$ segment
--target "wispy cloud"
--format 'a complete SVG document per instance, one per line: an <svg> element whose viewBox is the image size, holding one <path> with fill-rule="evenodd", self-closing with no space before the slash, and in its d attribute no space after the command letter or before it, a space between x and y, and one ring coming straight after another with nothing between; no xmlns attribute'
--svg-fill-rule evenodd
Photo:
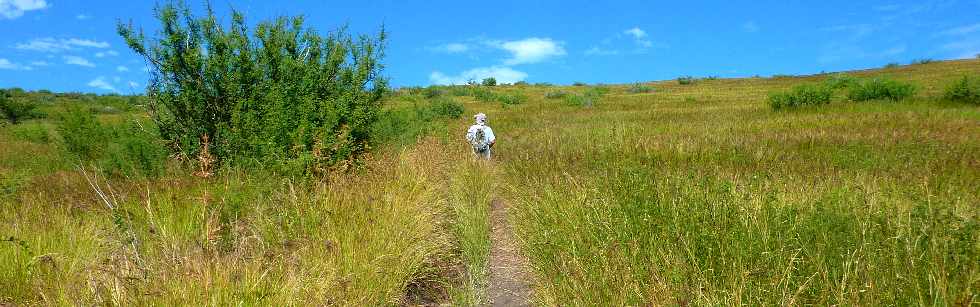
<svg viewBox="0 0 980 307"><path fill-rule="evenodd" d="M100 76L95 79L94 79L87 83L88 86L95 88L113 92L118 92L114 86L108 82L107 82L103 76Z"/></svg>
<svg viewBox="0 0 980 307"><path fill-rule="evenodd" d="M119 72L128 72L129 70L129 68L125 66L119 65L121 66L117 66L116 69Z"/></svg>
<svg viewBox="0 0 980 307"><path fill-rule="evenodd" d="M110 51L101 52L97 52L93 55L98 58L102 58L108 56L117 56L119 55L118 52L117 52L113 50L108 50Z"/></svg>
<svg viewBox="0 0 980 307"><path fill-rule="evenodd" d="M492 77L500 83L513 83L525 80L528 76L525 72L518 71L506 66L491 66L471 69L454 76L447 75L437 71L432 72L429 77L431 83L440 85L465 84L470 81L480 81L485 78Z"/></svg>
<svg viewBox="0 0 980 307"><path fill-rule="evenodd" d="M81 20L86 20L91 18L91 16L84 14L78 14L77 16L76 14L76 19Z"/></svg>
<svg viewBox="0 0 980 307"><path fill-rule="evenodd" d="M948 29L940 32L941 35L952 36L957 36L968 35L976 32L980 32L980 22L975 24L962 26Z"/></svg>
<svg viewBox="0 0 980 307"><path fill-rule="evenodd" d="M75 65L86 67L95 67L95 64L86 59L82 57L76 56L63 56L63 58L66 64Z"/></svg>
<svg viewBox="0 0 980 307"><path fill-rule="evenodd" d="M749 21L742 24L742 30L749 33L753 33L757 32L761 29L760 28L755 21Z"/></svg>
<svg viewBox="0 0 980 307"><path fill-rule="evenodd" d="M41 66L39 67L50 66L51 64L51 63L44 61L33 61L29 64L32 66Z"/></svg>
<svg viewBox="0 0 980 307"><path fill-rule="evenodd" d="M450 54L457 53L461 53L469 51L472 48L468 44L462 43L449 43L441 45L427 48L426 49L437 52L450 53Z"/></svg>
<svg viewBox="0 0 980 307"><path fill-rule="evenodd" d="M45 0L0 0L0 19L15 19L21 17L25 12L44 9L48 7L48 5Z"/></svg>
<svg viewBox="0 0 980 307"><path fill-rule="evenodd" d="M20 50L46 52L61 52L71 50L76 50L82 48L108 48L110 45L106 42L75 38L65 39L43 38L39 38L23 43L16 44L15 48Z"/></svg>
<svg viewBox="0 0 980 307"><path fill-rule="evenodd" d="M625 30L623 33L633 37L634 42L639 45L645 48L653 47L652 41L648 40L646 31L643 30L638 27L633 27L633 28Z"/></svg>
<svg viewBox="0 0 980 307"><path fill-rule="evenodd" d="M606 49L596 46L594 46L589 49L588 49L583 53L586 55L617 55L620 53L618 50L612 49Z"/></svg>
<svg viewBox="0 0 980 307"><path fill-rule="evenodd" d="M5 58L0 58L0 70L30 70L34 69L32 67L13 62L12 62Z"/></svg>

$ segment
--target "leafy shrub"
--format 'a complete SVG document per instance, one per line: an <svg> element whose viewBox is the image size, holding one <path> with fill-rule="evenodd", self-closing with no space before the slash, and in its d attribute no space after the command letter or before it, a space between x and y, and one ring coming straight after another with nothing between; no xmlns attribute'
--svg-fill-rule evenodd
<svg viewBox="0 0 980 307"><path fill-rule="evenodd" d="M848 94L848 98L853 101L865 101L879 99L886 99L894 101L898 101L910 97L915 94L915 87L911 84L901 82L887 79L874 78L861 81L852 86Z"/></svg>
<svg viewBox="0 0 980 307"><path fill-rule="evenodd" d="M835 74L824 81L824 83L828 88L832 89L836 89L847 88L853 85L858 83L859 79L855 77L844 74Z"/></svg>
<svg viewBox="0 0 980 307"><path fill-rule="evenodd" d="M47 127L41 124L32 124L31 123L14 126L10 130L12 135L21 140L29 141L29 142L45 144L50 142L51 138Z"/></svg>
<svg viewBox="0 0 980 307"><path fill-rule="evenodd" d="M442 97L431 103L430 109L436 118L449 118L456 119L460 118L465 111L463 105L457 102L453 99L446 97Z"/></svg>
<svg viewBox="0 0 980 307"><path fill-rule="evenodd" d="M682 77L678 77L677 80L678 84L683 85L691 85L695 83L696 81L697 80L693 77L689 76L684 76Z"/></svg>
<svg viewBox="0 0 980 307"><path fill-rule="evenodd" d="M817 85L805 84L795 86L792 90L785 92L781 92L773 93L768 96L768 102L772 109L777 110L785 108L792 108L815 105L822 105L830 103L831 97L833 92L829 87Z"/></svg>
<svg viewBox="0 0 980 307"><path fill-rule="evenodd" d="M583 82L575 82L574 81L573 86L586 86L587 84Z"/></svg>
<svg viewBox="0 0 980 307"><path fill-rule="evenodd" d="M609 88L601 86L596 86L588 89L584 94L580 95L569 95L564 98L565 103L568 105L586 107L591 107L595 104L600 100L602 96L609 92Z"/></svg>
<svg viewBox="0 0 980 307"><path fill-rule="evenodd" d="M893 62L885 65L884 68L888 69L889 68L895 68L900 67L900 64Z"/></svg>
<svg viewBox="0 0 980 307"><path fill-rule="evenodd" d="M103 153L104 145L110 134L104 126L96 119L95 115L86 109L76 105L68 105L65 112L61 114L60 120L57 124L56 128L61 136L67 151L84 160L94 160L100 157Z"/></svg>
<svg viewBox="0 0 980 307"><path fill-rule="evenodd" d="M25 97L11 97L6 90L0 90L0 115L7 119L11 124L16 124L23 120L35 117L38 115L35 111L37 104Z"/></svg>
<svg viewBox="0 0 980 307"><path fill-rule="evenodd" d="M106 150L105 155L99 163L101 167L112 174L126 176L155 177L163 172L167 156L167 150L151 132L142 130L139 125L129 121L129 123L111 128L112 138L105 146Z"/></svg>
<svg viewBox="0 0 980 307"><path fill-rule="evenodd" d="M201 18L194 17L184 3L170 4L155 9L161 31L156 39L146 40L141 29L119 23L118 31L131 49L152 65L152 80L147 89L152 98L149 108L161 136L173 150L195 157L202 149L202 138L210 138L209 152L219 161L237 158L248 160L280 162L299 158L311 169L319 170L326 166L349 162L366 150L371 137L371 128L380 111L382 100L387 91L387 81L381 74L382 47L387 35L383 28L375 39L364 35L354 38L342 29L323 35L303 26L303 17L280 17L272 21L259 22L251 34L243 14L232 10L230 27L221 26L211 9Z"/></svg>
<svg viewBox="0 0 980 307"><path fill-rule="evenodd" d="M702 80L709 81L710 81L718 80L720 78L717 76L709 76L702 78Z"/></svg>
<svg viewBox="0 0 980 307"><path fill-rule="evenodd" d="M963 103L967 103L976 105L980 105L980 78L968 76L963 77L946 88L943 97L946 100Z"/></svg>
<svg viewBox="0 0 980 307"><path fill-rule="evenodd" d="M648 93L653 91L654 90L652 87L645 85L641 83L634 83L629 87L628 92L633 94L640 93Z"/></svg>
<svg viewBox="0 0 980 307"><path fill-rule="evenodd" d="M528 82L524 81L519 81L512 84L515 86L527 86L528 84Z"/></svg>
<svg viewBox="0 0 980 307"><path fill-rule="evenodd" d="M483 79L481 83L484 86L496 86L497 84L497 83L496 79L492 77L488 77L488 78Z"/></svg>
<svg viewBox="0 0 980 307"><path fill-rule="evenodd" d="M471 95L477 100L481 102L495 102L497 98L495 94L491 91L487 89L481 88L476 87L471 89Z"/></svg>
<svg viewBox="0 0 980 307"><path fill-rule="evenodd" d="M927 58L924 58L920 59L915 59L910 62L910 64L915 65L923 64L927 64L935 62L935 60Z"/></svg>
<svg viewBox="0 0 980 307"><path fill-rule="evenodd" d="M563 90L551 90L553 91L546 92L544 96L547 99L560 99L565 97L569 95L569 93Z"/></svg>
<svg viewBox="0 0 980 307"><path fill-rule="evenodd" d="M504 106L521 104L527 100L527 98L525 95L518 93L512 93L510 94L501 94L497 95L496 99L501 102Z"/></svg>

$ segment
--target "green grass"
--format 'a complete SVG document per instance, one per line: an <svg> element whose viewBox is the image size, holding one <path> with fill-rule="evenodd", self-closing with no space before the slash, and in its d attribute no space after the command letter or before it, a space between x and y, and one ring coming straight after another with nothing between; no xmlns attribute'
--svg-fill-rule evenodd
<svg viewBox="0 0 980 307"><path fill-rule="evenodd" d="M980 74L980 61L962 60L854 72L827 82L827 75L705 80L684 85L675 80L642 84L655 91L637 91L637 85L458 87L407 90L390 99L376 130L379 142L360 168L322 178L297 178L260 170L224 168L210 180L193 177L187 167L173 161L156 177L105 177L68 153L55 116L0 127L0 256L0 304L47 305L402 305L444 303L465 306L486 304L490 242L489 204L492 198L506 200L522 254L529 259L536 305L976 305L980 283L980 125L980 110L973 104L944 102L943 91L963 76ZM885 78L915 84L916 92L899 104L880 100L845 103L845 89L834 93L829 104L774 113L766 103L767 94L822 82L848 89L855 79ZM494 162L474 162L461 135L475 112L487 113L498 139ZM101 123L124 123L142 110L119 108L120 112L98 114ZM565 101L571 97L592 97L590 105ZM42 106L48 114L59 109L57 102ZM501 103L502 96L517 97L518 104Z"/></svg>

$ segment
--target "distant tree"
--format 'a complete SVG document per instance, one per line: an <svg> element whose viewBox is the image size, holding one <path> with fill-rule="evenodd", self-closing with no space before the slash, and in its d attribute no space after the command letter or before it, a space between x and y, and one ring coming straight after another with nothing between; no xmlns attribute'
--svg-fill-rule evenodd
<svg viewBox="0 0 980 307"><path fill-rule="evenodd" d="M493 86L497 85L497 82L495 78L493 77L489 77L482 80L482 85L485 86Z"/></svg>
<svg viewBox="0 0 980 307"><path fill-rule="evenodd" d="M151 65L152 79L147 87L148 107L162 137L170 142L174 150L192 156L202 151L202 139L208 138L209 153L219 160L234 157L252 161L299 161L280 164L301 165L309 170L319 170L323 167L350 160L367 149L372 124L376 121L388 82L382 75L383 45L387 35L383 27L376 37L364 35L354 38L342 28L324 35L303 26L303 17L282 17L258 23L252 32L240 11L231 11L231 25L222 26L209 5L203 17L194 17L184 3L166 4L155 8L161 30L155 39L147 40L142 31L131 24L118 24L117 29L129 47Z"/></svg>
<svg viewBox="0 0 980 307"><path fill-rule="evenodd" d="M9 94L10 90L4 90L0 89L0 115L12 123L16 124L25 119L33 117L37 104L33 103L26 97L21 97L24 95L19 95L15 97ZM16 89L11 92L23 93L23 90Z"/></svg>

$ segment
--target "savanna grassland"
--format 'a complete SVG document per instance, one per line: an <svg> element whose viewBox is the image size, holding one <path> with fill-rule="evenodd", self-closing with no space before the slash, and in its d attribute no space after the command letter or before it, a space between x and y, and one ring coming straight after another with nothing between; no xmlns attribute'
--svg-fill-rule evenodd
<svg viewBox="0 0 980 307"><path fill-rule="evenodd" d="M490 204L494 199L509 204L509 221L527 264L535 305L973 305L980 299L980 107L943 98L948 86L967 75L980 76L980 60L959 60L845 73L858 82L880 76L914 85L912 96L856 102L848 96L856 84L833 86L827 103L773 110L769 95L802 84L825 84L845 78L838 74L767 78L673 80L629 85L562 86L540 85L467 86L402 89L386 95L380 120L372 126L376 142L356 164L323 174L299 176L274 168L221 166L200 177L202 159L161 153L140 133L153 127L139 96L132 101L102 102L103 98L50 98L37 111L48 115L0 127L0 303L22 305L339 305L362 306L431 304L482 305L488 301L491 236ZM474 161L461 135L475 112L487 113L498 139L493 162ZM79 150L69 127L107 126L97 149ZM73 115L79 112L92 115L96 123Z"/></svg>

